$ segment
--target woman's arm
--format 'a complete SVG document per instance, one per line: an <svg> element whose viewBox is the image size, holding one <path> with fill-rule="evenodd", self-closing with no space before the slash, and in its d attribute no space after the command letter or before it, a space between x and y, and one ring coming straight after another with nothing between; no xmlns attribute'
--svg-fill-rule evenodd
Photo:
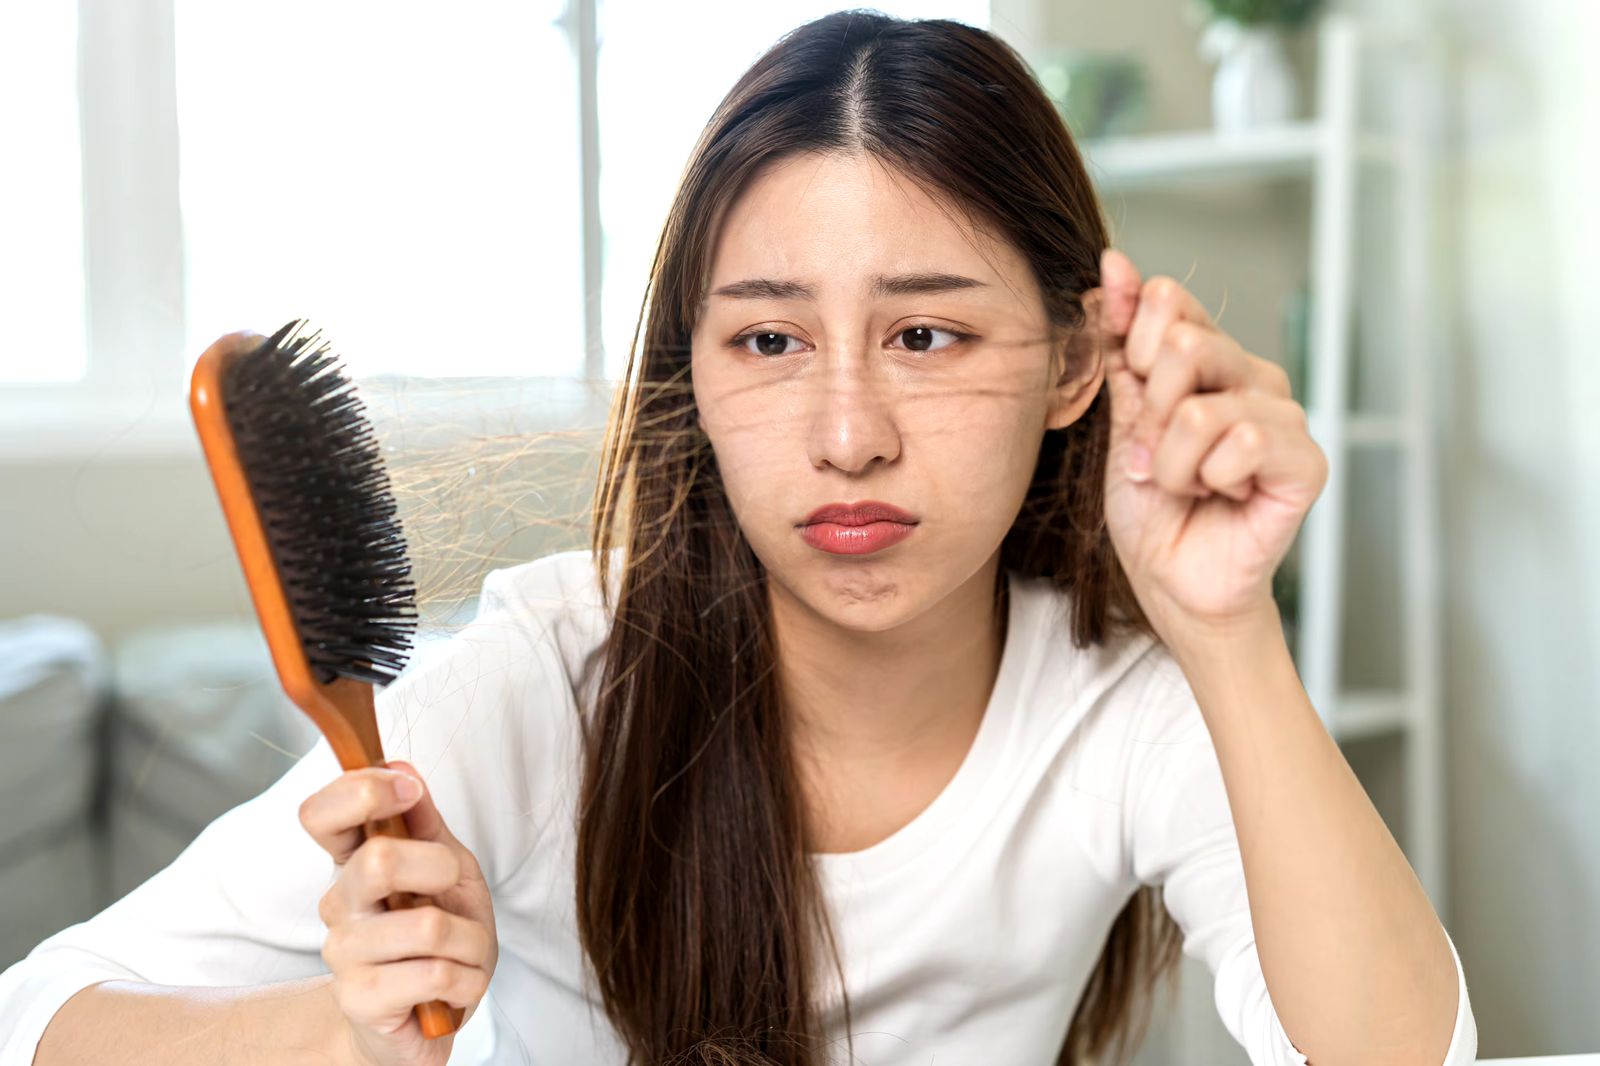
<svg viewBox="0 0 1600 1066"><path fill-rule="evenodd" d="M1305 695L1286 644L1272 593L1273 576L1328 477L1331 462L1309 434L1309 421L1280 365L1246 351L1175 278L1143 278L1128 256L1109 248L1101 256L1101 285L1091 293L1112 408L1105 491L1107 530L1145 616L1179 662L1213 741L1237 835L1260 964L1284 1030L1318 1066L1400 1063L1434 1066L1462 1049L1453 1037L1458 984L1451 947L1420 885Z"/></svg>
<svg viewBox="0 0 1600 1066"><path fill-rule="evenodd" d="M37 1047L32 1066L74 1066L85 1063L119 1063L125 1066L298 1066L329 1066L347 1061L342 1017L331 991L331 973L264 986L223 988L174 988L114 980L93 984L72 995L50 1021Z"/></svg>
<svg viewBox="0 0 1600 1066"><path fill-rule="evenodd" d="M1295 1045L1317 1066L1404 1064L1435 1066L1445 1061L1458 1015L1458 971L1450 944L1419 881L1304 692L1274 606L1223 630L1192 630L1166 642L1193 691L1215 748L1237 832L1259 960L1278 1016Z"/></svg>

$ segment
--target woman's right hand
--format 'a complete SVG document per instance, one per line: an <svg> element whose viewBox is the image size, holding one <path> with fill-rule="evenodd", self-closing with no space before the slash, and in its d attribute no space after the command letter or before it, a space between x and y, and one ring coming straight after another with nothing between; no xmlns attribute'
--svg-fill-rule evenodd
<svg viewBox="0 0 1600 1066"><path fill-rule="evenodd" d="M319 902L319 914L329 930L321 953L333 976L332 991L347 1030L337 1037L361 1066L445 1066L455 1035L425 1039L412 1008L437 998L471 1015L488 988L499 954L490 894L475 857L445 826L418 772L409 763L392 760L387 765L347 771L301 803L300 822L337 865L336 880ZM366 822L403 812L411 839L363 835ZM390 911L384 899L397 890L430 897L430 905ZM419 785L418 795L407 799L397 789L408 777Z"/></svg>

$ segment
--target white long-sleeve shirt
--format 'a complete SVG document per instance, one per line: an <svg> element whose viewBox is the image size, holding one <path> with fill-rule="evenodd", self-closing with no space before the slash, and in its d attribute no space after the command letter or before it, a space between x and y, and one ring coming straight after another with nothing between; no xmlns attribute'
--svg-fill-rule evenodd
<svg viewBox="0 0 1600 1066"><path fill-rule="evenodd" d="M1009 624L998 676L971 749L946 787L909 823L864 851L813 855L833 918L851 1001L856 1062L872 1066L948 1063L1051 1064L1113 919L1140 884L1163 884L1165 903L1184 931L1184 951L1209 965L1221 1020L1257 1066L1306 1062L1278 1021L1258 962L1238 845L1215 751L1191 690L1164 645L1139 634L1080 651L1067 636L1067 596L1042 579L1010 575ZM409 759L421 770L449 827L478 858L492 891L501 952L488 997L458 1037L451 1062L575 1066L623 1063L622 1048L585 973L574 920L574 814L579 768L578 707L598 689L598 648L609 626L588 552L579 549L492 571L485 578L476 619L414 661L376 700L386 757ZM325 973L318 903L336 870L298 822L298 804L341 772L325 740L321 740L265 792L218 817L167 867L95 917L57 932L0 975L0 1066L28 1066L44 1028L62 1003L88 984L112 978L181 986L254 985ZM1445 1066L1465 1066L1476 1059L1476 1030L1458 955L1458 1012ZM838 990L823 966L823 1019L832 1035L843 1036Z"/></svg>

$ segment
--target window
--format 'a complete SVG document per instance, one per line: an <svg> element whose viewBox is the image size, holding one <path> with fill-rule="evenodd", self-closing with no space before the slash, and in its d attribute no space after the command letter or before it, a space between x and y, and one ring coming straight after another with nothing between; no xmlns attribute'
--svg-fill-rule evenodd
<svg viewBox="0 0 1600 1066"><path fill-rule="evenodd" d="M332 342L352 374L574 375L583 368L582 257L576 63L555 3L524 0L342 2L279 0L269 4L176 0L177 88L189 351L197 353L220 334L245 326L267 332L293 317L307 317Z"/></svg>

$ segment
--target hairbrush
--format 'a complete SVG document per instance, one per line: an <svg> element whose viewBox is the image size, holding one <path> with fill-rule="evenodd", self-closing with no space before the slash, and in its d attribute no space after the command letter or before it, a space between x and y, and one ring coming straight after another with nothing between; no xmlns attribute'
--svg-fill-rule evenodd
<svg viewBox="0 0 1600 1066"><path fill-rule="evenodd" d="M267 337L247 330L228 334L211 343L194 366L190 391L191 413L280 683L291 701L313 720L345 770L386 765L374 714L374 685L388 685L403 669L416 625L416 606L406 546L385 467L362 402L336 356L297 318ZM465 1012L437 999L415 1007L425 1037L444 1036L458 1029ZM409 836L402 814L367 822L364 835ZM398 890L385 899L389 910L429 905L429 898Z"/></svg>

